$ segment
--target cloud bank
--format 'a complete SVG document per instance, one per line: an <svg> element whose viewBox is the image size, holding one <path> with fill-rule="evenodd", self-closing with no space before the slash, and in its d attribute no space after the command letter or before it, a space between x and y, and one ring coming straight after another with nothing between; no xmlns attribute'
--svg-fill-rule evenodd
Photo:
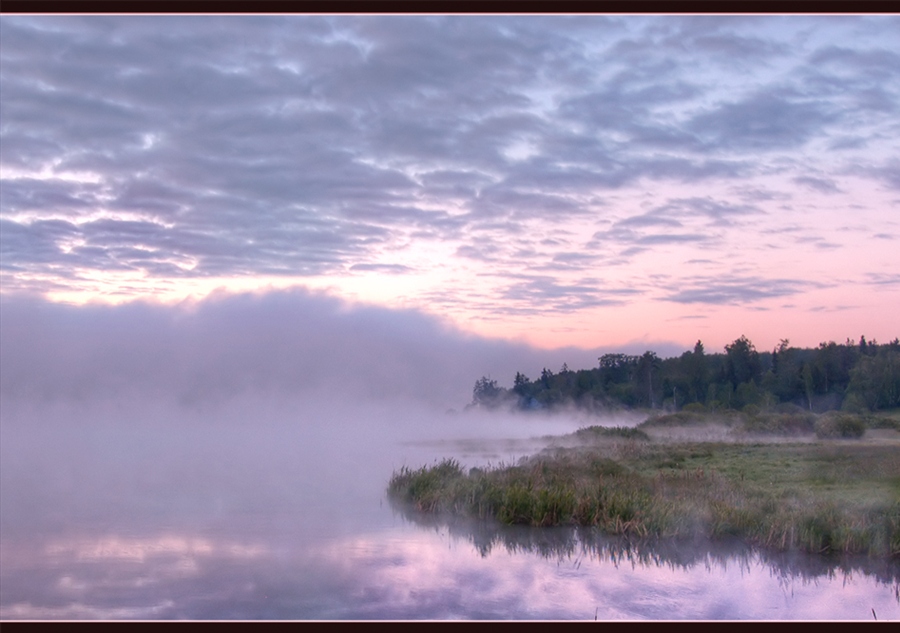
<svg viewBox="0 0 900 633"><path fill-rule="evenodd" d="M145 303L110 305L71 306L25 297L5 297L1 302L3 317L0 332L0 394L8 401L91 401L137 395L190 405L225 401L238 394L322 397L363 402L406 400L438 407L462 409L470 400L475 379L487 374L509 387L516 371L538 373L545 366L555 371L565 362L574 368L593 366L602 351L580 349L538 350L522 344L471 336L433 317L412 310L400 311L365 305L353 305L326 295L294 290L261 294L221 295L173 306ZM673 344L663 345L663 351L677 349Z"/></svg>

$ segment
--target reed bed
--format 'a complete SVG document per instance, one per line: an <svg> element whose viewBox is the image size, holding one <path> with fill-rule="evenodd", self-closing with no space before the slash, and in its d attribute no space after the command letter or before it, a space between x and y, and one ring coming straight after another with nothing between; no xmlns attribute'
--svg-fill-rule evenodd
<svg viewBox="0 0 900 633"><path fill-rule="evenodd" d="M502 523L536 526L591 526L609 534L651 538L739 537L754 545L781 550L799 549L811 552L863 553L873 557L900 558L900 461L897 443L864 443L844 440L724 443L690 442L658 444L637 433L581 431L584 446L551 449L514 464L467 471L452 458L418 469L402 468L393 474L388 487L390 498L411 504L418 511L496 520Z"/></svg>

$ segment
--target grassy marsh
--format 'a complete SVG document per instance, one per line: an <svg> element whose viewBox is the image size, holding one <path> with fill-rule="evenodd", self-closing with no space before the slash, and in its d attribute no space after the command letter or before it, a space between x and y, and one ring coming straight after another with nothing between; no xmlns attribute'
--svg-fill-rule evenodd
<svg viewBox="0 0 900 633"><path fill-rule="evenodd" d="M653 417L634 429L586 428L561 439L559 443L515 464L467 471L452 458L421 469L403 468L393 474L388 487L390 497L423 512L450 514L531 526L591 526L605 533L648 538L737 537L755 545L781 550L798 549L810 552L860 553L875 557L900 558L900 435L892 424L841 418L851 430L863 423L865 436L817 433L817 427L834 422L836 416L796 414L715 417L695 414Z"/></svg>

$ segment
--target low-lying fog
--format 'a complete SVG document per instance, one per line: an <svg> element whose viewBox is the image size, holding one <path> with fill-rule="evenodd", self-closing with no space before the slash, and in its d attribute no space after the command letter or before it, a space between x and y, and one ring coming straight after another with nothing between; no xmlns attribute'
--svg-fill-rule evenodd
<svg viewBox="0 0 900 633"><path fill-rule="evenodd" d="M592 361L585 350L549 353L466 335L418 313L346 305L326 296L300 292L277 292L263 295L221 296L200 303L179 305L67 306L32 299L3 297L0 325L0 551L3 561L0 617L35 617L96 612L59 587L72 583L71 568L44 588L34 576L48 573L48 548L113 539L210 538L217 534L251 542L285 531L292 543L320 544L339 535L354 535L400 520L384 507L384 489L394 468L426 464L448 453L472 463L511 461L539 446L531 438L575 430L581 423L570 417L494 415L464 410L476 378L489 374L504 382L518 370ZM67 603L71 597L76 611L45 611Z"/></svg>
<svg viewBox="0 0 900 633"><path fill-rule="evenodd" d="M0 618L467 618L770 617L834 617L834 611L817 612L801 601L775 614L740 606L721 612L720 580L700 574L690 606L660 611L647 607L650 593L682 595L683 578L663 590L658 576L620 577L537 557L482 555L464 538L450 537L443 528L417 526L390 508L383 495L390 473L402 466L416 467L450 455L469 466L513 461L544 446L543 436L564 434L598 421L575 415L521 415L464 410L476 378L488 374L507 385L516 371L539 373L541 367L591 366L600 352L580 350L543 351L464 335L418 313L346 306L327 297L300 292L282 292L263 295L223 296L197 304L170 307L143 305L70 307L29 299L3 299L0 342ZM848 618L898 607L889 589L828 590L860 603ZM613 604L601 596L614 590L610 582L628 585L631 599ZM771 584L771 574L759 573L753 582ZM606 424L635 424L638 418L620 418Z"/></svg>
<svg viewBox="0 0 900 633"><path fill-rule="evenodd" d="M509 462L540 447L540 441L531 439L543 434L571 432L580 426L576 418L528 419L474 412L453 414L410 403L373 402L367 405L315 398L258 397L243 395L222 403L193 408L136 399L113 403L4 408L0 457L3 537L55 525L63 531L80 522L139 527L147 521L196 521L277 519L277 514L307 514L298 530L323 529L328 533L371 520L370 506L379 504L391 472L404 465L417 467L445 454L466 454L466 463Z"/></svg>
<svg viewBox="0 0 900 633"><path fill-rule="evenodd" d="M461 446L474 463L509 461L534 450L529 438L575 430L584 422L574 417L522 416L465 411L476 378L488 374L506 382L517 371L596 356L583 350L541 352L519 345L470 337L418 313L347 305L327 296L298 291L221 297L179 305L68 306L24 298L3 298L0 369L3 534L93 520L140 525L149 516L181 520L277 514L282 507L302 510L335 528L367 515L358 508L377 503L394 468L420 465Z"/></svg>

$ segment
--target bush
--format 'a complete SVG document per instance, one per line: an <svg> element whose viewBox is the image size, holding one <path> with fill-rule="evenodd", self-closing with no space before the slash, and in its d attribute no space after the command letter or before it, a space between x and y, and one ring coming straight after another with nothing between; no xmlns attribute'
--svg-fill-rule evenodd
<svg viewBox="0 0 900 633"><path fill-rule="evenodd" d="M660 427L690 425L703 424L707 419L701 414L683 410L680 412L650 417L639 425L639 427Z"/></svg>
<svg viewBox="0 0 900 633"><path fill-rule="evenodd" d="M886 417L871 415L866 416L861 416L865 421L867 428L872 429L891 429L900 432L900 419L893 419Z"/></svg>
<svg viewBox="0 0 900 633"><path fill-rule="evenodd" d="M795 413L781 413L751 416L744 420L744 427L746 431L753 433L785 435L801 435L807 433L812 433L815 429L816 416L811 413L802 411Z"/></svg>
<svg viewBox="0 0 900 633"><path fill-rule="evenodd" d="M582 428L575 432L576 437L584 440L588 440L598 438L617 438L649 441L650 437L643 431L637 428L625 427L612 427L590 426Z"/></svg>
<svg viewBox="0 0 900 633"><path fill-rule="evenodd" d="M750 416L754 417L759 415L761 411L760 407L755 404L747 404L742 408L742 412Z"/></svg>
<svg viewBox="0 0 900 633"><path fill-rule="evenodd" d="M687 404L682 407L682 411L690 413L703 413L707 411L706 407L701 403L697 402L693 402Z"/></svg>
<svg viewBox="0 0 900 633"><path fill-rule="evenodd" d="M866 428L865 422L861 417L852 415L842 414L833 414L829 413L822 416L816 421L815 426L816 436L821 439L840 438L859 438L864 435Z"/></svg>

